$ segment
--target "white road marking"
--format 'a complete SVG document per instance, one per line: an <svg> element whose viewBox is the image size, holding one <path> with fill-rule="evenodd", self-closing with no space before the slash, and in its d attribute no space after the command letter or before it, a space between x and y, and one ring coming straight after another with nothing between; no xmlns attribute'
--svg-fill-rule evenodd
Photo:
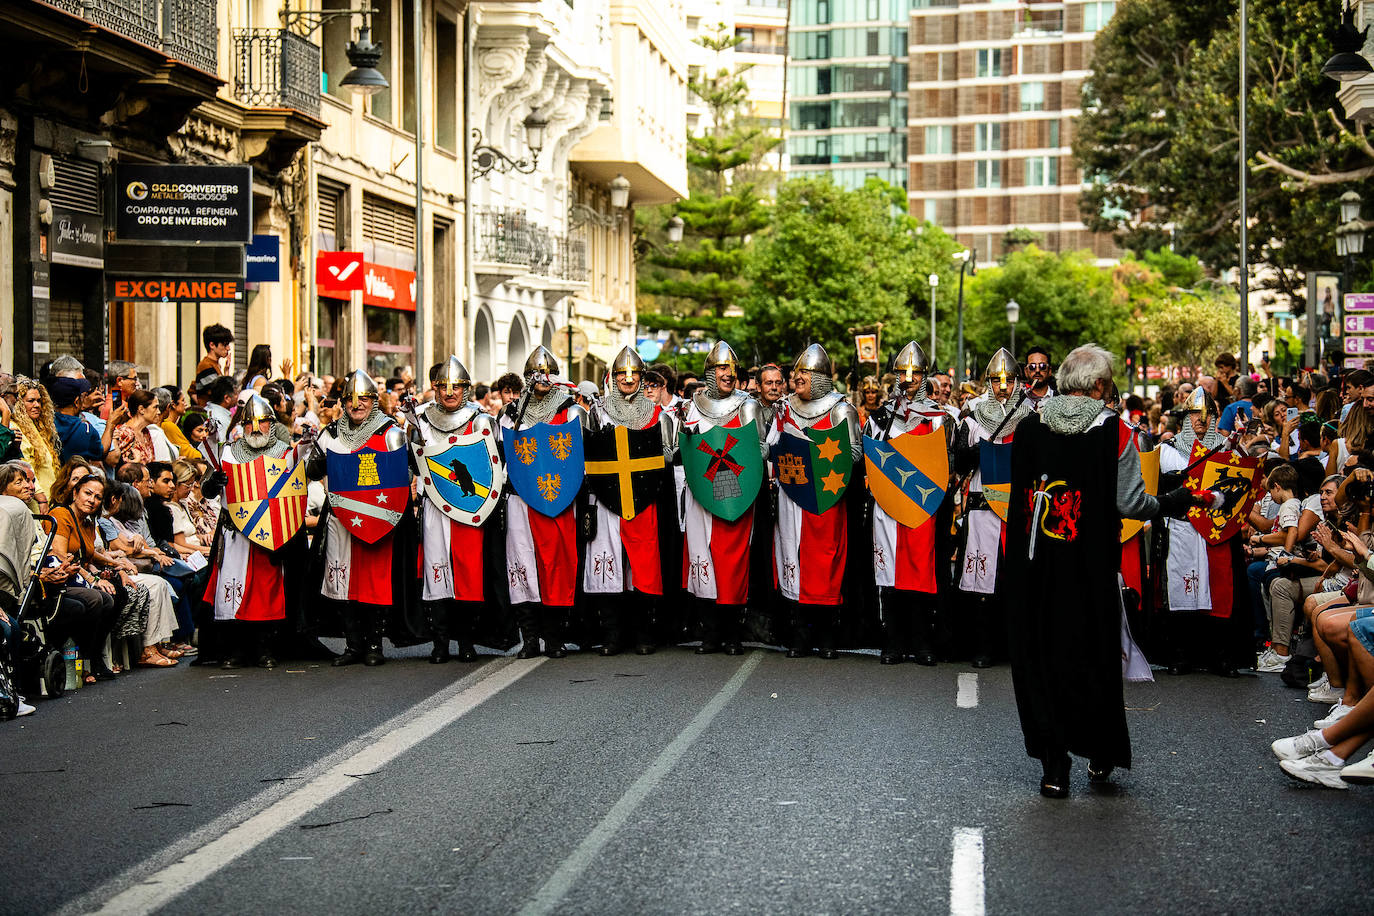
<svg viewBox="0 0 1374 916"><path fill-rule="evenodd" d="M732 677L658 756L612 807L602 820L569 855L521 911L521 916L541 916L555 911L568 891L635 810L676 765L724 707L734 697L763 658L763 653L754 650Z"/></svg>
<svg viewBox="0 0 1374 916"><path fill-rule="evenodd" d="M267 790L99 888L67 904L58 912L114 914L150 913L162 907L359 781L347 774L375 772L508 687L546 661L543 657L529 660L498 659L408 709L303 772L311 781L284 794L281 787Z"/></svg>
<svg viewBox="0 0 1374 916"><path fill-rule="evenodd" d="M978 677L976 673L959 673L958 678L956 704L958 708L975 708L978 704Z"/></svg>
<svg viewBox="0 0 1374 916"><path fill-rule="evenodd" d="M956 829L953 834L950 888L950 916L985 916L984 855L983 828L962 827Z"/></svg>

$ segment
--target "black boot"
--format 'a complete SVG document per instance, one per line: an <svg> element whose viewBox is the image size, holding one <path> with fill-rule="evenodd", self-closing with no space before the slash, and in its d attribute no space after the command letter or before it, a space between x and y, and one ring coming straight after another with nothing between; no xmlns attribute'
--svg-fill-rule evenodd
<svg viewBox="0 0 1374 916"><path fill-rule="evenodd" d="M637 607L630 609L634 619L635 642L635 653L641 655L653 654L656 646L656 624L657 602L649 596L637 592L632 595Z"/></svg>
<svg viewBox="0 0 1374 916"><path fill-rule="evenodd" d="M904 659L903 645L900 628L896 619L896 602L891 587L878 587L878 609L883 641L883 646L880 656L880 663L884 665L893 665L901 663Z"/></svg>
<svg viewBox="0 0 1374 916"><path fill-rule="evenodd" d="M440 601L426 604L428 626L433 646L429 661L434 664L441 664L450 661L449 616L447 602Z"/></svg>
<svg viewBox="0 0 1374 916"><path fill-rule="evenodd" d="M604 595L600 611L602 638L602 644L598 652L603 658L616 655L624 650L623 630L625 607L625 597L621 595Z"/></svg>
<svg viewBox="0 0 1374 916"><path fill-rule="evenodd" d="M915 599L915 607L912 619L914 630L914 648L913 657L916 663L923 666L935 666L937 661L933 645L934 622L929 604L930 596L920 596Z"/></svg>
<svg viewBox="0 0 1374 916"><path fill-rule="evenodd" d="M271 670L276 667L276 660L273 653L272 647L276 641L275 627L269 623L254 624L256 649L255 654L257 667Z"/></svg>
<svg viewBox="0 0 1374 916"><path fill-rule="evenodd" d="M993 663L991 646L993 635L993 628L992 611L984 601L978 601L972 612L974 630L973 639L975 648L971 663L975 669L985 669L991 667Z"/></svg>
<svg viewBox="0 0 1374 916"><path fill-rule="evenodd" d="M709 599L699 599L700 615L700 644L695 651L698 655L718 653L721 649L720 634L721 627L720 622L725 609Z"/></svg>
<svg viewBox="0 0 1374 916"><path fill-rule="evenodd" d="M369 608L366 613L370 619L370 637L366 649L363 662L365 666L374 667L384 664L385 660L382 647L385 622L385 608Z"/></svg>
<svg viewBox="0 0 1374 916"><path fill-rule="evenodd" d="M722 625L722 644L726 655L737 656L744 654L741 642L741 634L743 627L743 615L746 608L736 605L720 606L720 618Z"/></svg>
<svg viewBox="0 0 1374 916"><path fill-rule="evenodd" d="M523 645L517 655L518 659L531 659L541 654L539 636L537 630L535 610L531 604L519 604L514 608Z"/></svg>
<svg viewBox="0 0 1374 916"><path fill-rule="evenodd" d="M1071 765L1071 759L1068 754L1063 752L1046 755L1042 760L1043 777L1040 786L1040 794L1047 798L1062 799L1067 797L1069 793L1069 776Z"/></svg>
<svg viewBox="0 0 1374 916"><path fill-rule="evenodd" d="M341 612L342 620L345 634L345 650L330 663L335 667L348 666L362 662L366 651L366 642L363 635L361 622L358 609L350 603Z"/></svg>
<svg viewBox="0 0 1374 916"><path fill-rule="evenodd" d="M560 659L566 657L568 653L564 643L565 623L566 616L571 609L544 607L543 612L544 632L546 636L545 654L551 659Z"/></svg>

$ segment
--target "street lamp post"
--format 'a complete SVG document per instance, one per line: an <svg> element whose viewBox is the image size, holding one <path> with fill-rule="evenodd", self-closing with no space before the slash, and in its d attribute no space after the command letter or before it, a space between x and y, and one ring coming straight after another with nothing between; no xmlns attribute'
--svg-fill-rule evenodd
<svg viewBox="0 0 1374 916"><path fill-rule="evenodd" d="M939 274L931 273L928 279L931 291L930 302L930 349L928 357L931 366L935 366L936 342L936 294L939 283Z"/></svg>
<svg viewBox="0 0 1374 916"><path fill-rule="evenodd" d="M1016 326L1019 321L1019 317L1020 305L1014 298L1007 301L1005 308L1007 320L1010 327L1010 350L1014 356L1016 352L1015 334L1016 332Z"/></svg>
<svg viewBox="0 0 1374 916"><path fill-rule="evenodd" d="M1357 192L1350 190L1341 195L1339 202L1341 223L1335 230L1337 253L1344 261L1344 269L1342 281L1342 293L1351 292L1356 259L1363 253L1366 233L1370 225L1360 219L1362 200Z"/></svg>
<svg viewBox="0 0 1374 916"><path fill-rule="evenodd" d="M961 262L958 296L957 316L956 384L961 384L965 379L966 368L964 338L964 282L965 272L976 276L976 262L977 254L976 249L966 249L954 256L956 260Z"/></svg>

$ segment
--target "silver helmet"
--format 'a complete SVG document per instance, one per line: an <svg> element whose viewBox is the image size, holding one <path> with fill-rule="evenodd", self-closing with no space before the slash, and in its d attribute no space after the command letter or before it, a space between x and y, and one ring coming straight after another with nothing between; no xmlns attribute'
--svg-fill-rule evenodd
<svg viewBox="0 0 1374 916"><path fill-rule="evenodd" d="M625 346L617 355L611 366L611 376L616 378L623 374L629 374L638 373L642 376L646 368L645 362L635 350L629 346Z"/></svg>
<svg viewBox="0 0 1374 916"><path fill-rule="evenodd" d="M907 343L892 360L889 370L897 375L899 381L906 382L914 381L917 374L924 376L929 370L928 358L919 343L913 340Z"/></svg>
<svg viewBox="0 0 1374 916"><path fill-rule="evenodd" d="M250 428L259 422L266 420L275 421L276 417L275 412L267 400L257 393L252 393L243 403L240 409L245 426Z"/></svg>
<svg viewBox="0 0 1374 916"><path fill-rule="evenodd" d="M819 343L813 343L807 347L795 362L793 368L793 372L807 371L829 377L833 374L833 364L825 349Z"/></svg>
<svg viewBox="0 0 1374 916"><path fill-rule="evenodd" d="M452 394L456 389L470 387L472 382L469 372L459 359L452 354L441 367L434 383L435 390L443 389Z"/></svg>
<svg viewBox="0 0 1374 916"><path fill-rule="evenodd" d="M1214 417L1217 408L1214 401L1205 389L1197 386L1187 397L1183 406L1184 411L1188 413L1201 413L1204 420L1211 421Z"/></svg>
<svg viewBox="0 0 1374 916"><path fill-rule="evenodd" d="M990 384L995 381L1004 386L1016 380L1019 376L1019 366L1013 354L1005 348L999 348L988 363L983 376L985 382Z"/></svg>
<svg viewBox="0 0 1374 916"><path fill-rule="evenodd" d="M738 367L738 358L734 350L724 340L719 340L708 353L705 360L704 371L709 373L718 366L725 365L729 366L733 374Z"/></svg>
<svg viewBox="0 0 1374 916"><path fill-rule="evenodd" d="M553 353L540 344L531 352L525 364L524 371L524 378L528 384L540 383L551 384L553 376L559 373L559 364Z"/></svg>
<svg viewBox="0 0 1374 916"><path fill-rule="evenodd" d="M343 400L347 401L352 407L360 407L360 400L364 398L370 398L376 401L379 396L379 389L372 377L362 370L355 370L348 378L343 391Z"/></svg>

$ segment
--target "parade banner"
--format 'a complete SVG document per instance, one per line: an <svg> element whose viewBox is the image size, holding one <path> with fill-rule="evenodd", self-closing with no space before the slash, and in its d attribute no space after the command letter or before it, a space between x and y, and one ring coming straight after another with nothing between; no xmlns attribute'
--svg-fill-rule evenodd
<svg viewBox="0 0 1374 916"><path fill-rule="evenodd" d="M1237 534L1243 526L1253 503L1261 494L1262 480L1258 472L1259 458L1244 457L1225 449L1207 457L1208 449L1196 442L1189 463L1193 465L1183 486L1195 493L1205 490L1219 491L1225 496L1225 505L1220 509L1214 510L1195 506L1189 510L1187 518L1208 544L1216 544L1227 540Z"/></svg>
<svg viewBox="0 0 1374 916"><path fill-rule="evenodd" d="M392 532L402 517L409 498L410 475L406 448L386 451L363 448L351 453L340 453L326 449L326 467L329 489L328 497L332 512L352 537L372 545Z"/></svg>
<svg viewBox="0 0 1374 916"><path fill-rule="evenodd" d="M727 521L736 521L754 504L765 475L765 464L760 451L760 441L756 423L752 421L737 428L713 427L701 434L679 433L680 452L687 485L701 506L714 516Z"/></svg>
<svg viewBox="0 0 1374 916"><path fill-rule="evenodd" d="M225 510L232 524L252 542L270 551L276 551L286 544L302 527L306 515L307 487L303 461L291 466L286 459L263 455L249 462L223 464L228 480L224 493Z"/></svg>
<svg viewBox="0 0 1374 916"><path fill-rule="evenodd" d="M506 477L505 469L500 460L494 436L488 428L478 432L464 434L450 433L436 442L424 445L411 444L420 473L419 481L421 493L445 515L459 524L474 527L482 525L497 506Z"/></svg>
<svg viewBox="0 0 1374 916"><path fill-rule="evenodd" d="M1150 451L1140 453L1141 472L1146 492L1153 496L1158 495L1158 486L1160 471L1160 453L1158 448ZM1144 520L1122 518L1121 523L1121 542L1125 543L1141 531L1145 523Z"/></svg>
<svg viewBox="0 0 1374 916"><path fill-rule="evenodd" d="M988 508L1004 522L1007 522L1011 487L1011 462L1012 444L1008 442L999 444L985 439L979 442L979 471L983 496Z"/></svg>
<svg viewBox="0 0 1374 916"><path fill-rule="evenodd" d="M574 419L559 424L539 423L519 432L508 428L502 429L508 479L513 490L531 508L552 518L571 506L580 489L585 474L583 433L580 420Z"/></svg>
<svg viewBox="0 0 1374 916"><path fill-rule="evenodd" d="M829 430L804 429L805 438L785 431L772 448L771 454L779 486L795 504L809 513L821 514L836 505L844 495L852 477L853 459L850 450L850 422L846 420Z"/></svg>
<svg viewBox="0 0 1374 916"><path fill-rule="evenodd" d="M634 430L622 425L608 424L589 434L586 439L586 473L589 485L599 501L628 521L654 502L661 490L665 468L662 438L659 424L655 423L647 429Z"/></svg>
<svg viewBox="0 0 1374 916"><path fill-rule="evenodd" d="M922 434L906 433L885 441L864 437L863 445L866 461L868 485L876 503L899 524L911 528L918 527L936 513L944 497L949 475L947 447L944 429L938 428Z"/></svg>

